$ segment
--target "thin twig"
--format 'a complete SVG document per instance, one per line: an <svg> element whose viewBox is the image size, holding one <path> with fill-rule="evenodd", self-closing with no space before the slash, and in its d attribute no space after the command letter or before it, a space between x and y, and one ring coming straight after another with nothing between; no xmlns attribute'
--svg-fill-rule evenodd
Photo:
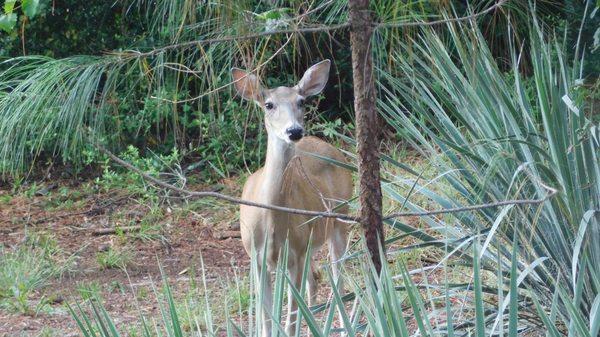
<svg viewBox="0 0 600 337"><path fill-rule="evenodd" d="M219 240L225 240L231 238L239 238L241 237L241 233L239 230L235 231L227 230L229 231L218 232L220 233L215 233L214 238L218 239Z"/></svg>
<svg viewBox="0 0 600 337"><path fill-rule="evenodd" d="M140 230L142 226L125 226L121 227L101 228L93 230L91 234L95 236L110 235L115 234L119 232L125 233L136 232Z"/></svg>
<svg viewBox="0 0 600 337"><path fill-rule="evenodd" d="M113 53L121 56L146 57L151 56L170 50L189 47L197 45L202 45L227 42L250 40L273 35L285 34L314 33L341 30L349 27L348 22L329 26L319 26L290 29L272 31L268 31L238 36L230 36L215 38L196 40L169 45L146 52L140 52L131 50L118 53Z"/></svg>
<svg viewBox="0 0 600 337"><path fill-rule="evenodd" d="M263 37L281 34L298 34L311 33L330 32L345 29L350 27L350 22L343 23L326 26L322 25L316 26L310 26L299 28L276 30L237 36L229 36L189 41L170 45L144 52L130 50L118 53L113 53L114 55L126 57L149 57L170 50L189 47L196 45L202 45L218 43L257 39ZM466 21L474 19L484 15L504 5L509 0L498 0L495 4L484 10L467 16L433 21L409 22L383 22L374 24L374 29L387 28L393 28L440 25L446 23Z"/></svg>
<svg viewBox="0 0 600 337"><path fill-rule="evenodd" d="M558 190L540 183L541 186L549 192L542 198L538 199L525 199L509 200L490 203L480 204L462 207L449 208L440 210L416 212L403 212L393 213L387 216L383 217L383 220L390 220L399 217L418 217L461 212L479 210L489 208L511 205L533 205L540 204L557 194Z"/></svg>
<svg viewBox="0 0 600 337"><path fill-rule="evenodd" d="M151 98L172 103L178 104L190 102L198 100L204 97L227 88L233 84L238 83L236 82L241 81L251 74L254 73L258 73L259 70L275 58L289 43L292 39L292 36L289 36L285 43L279 48L266 60L247 73L247 74L235 80L216 88L203 93L198 96L193 97L181 100L171 100L153 96ZM197 76L195 72L193 76Z"/></svg>
<svg viewBox="0 0 600 337"><path fill-rule="evenodd" d="M178 187L163 181L152 176L117 156L100 144L96 143L93 145L100 151L108 156L111 160L128 169L137 173L145 179L159 186L189 197L203 198L210 197L248 206L308 216L327 218L337 218L343 220L358 222L360 217L341 213L312 211L304 209L291 208L269 204L259 203L238 198L217 192L207 191L192 191ZM390 220L399 217L419 217L479 210L487 208L492 208L509 205L534 205L541 204L550 198L557 194L558 190L540 183L541 186L549 192L541 199L518 199L460 207L450 208L439 210L415 212L402 212L394 213L383 218L383 220Z"/></svg>
<svg viewBox="0 0 600 337"><path fill-rule="evenodd" d="M398 23L390 22L380 23L376 24L375 29L383 28L395 28L404 27L427 26L431 26L454 22L466 21L474 19L484 15L500 7L505 4L509 0L498 0L495 4L484 10L467 16L455 18L451 18L433 21L415 22L396 22Z"/></svg>
<svg viewBox="0 0 600 337"><path fill-rule="evenodd" d="M36 225L47 222L52 221L60 220L66 218L78 216L83 215L87 215L99 213L101 212L110 206L121 201L130 197L132 195L126 195L107 202L99 206L93 207L83 211L72 212L68 213L49 216L39 219L32 221L28 219L24 222L29 225ZM1 225L4 222L0 222ZM41 211L37 214L42 213ZM31 216L28 217L31 218Z"/></svg>

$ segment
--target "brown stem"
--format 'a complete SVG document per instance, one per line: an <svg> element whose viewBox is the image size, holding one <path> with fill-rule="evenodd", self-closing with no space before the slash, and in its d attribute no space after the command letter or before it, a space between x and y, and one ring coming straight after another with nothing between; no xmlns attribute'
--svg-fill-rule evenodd
<svg viewBox="0 0 600 337"><path fill-rule="evenodd" d="M290 208L254 202L211 191L192 191L169 184L148 174L131 164L121 159L117 156L98 143L93 144L100 151L108 156L111 160L128 169L139 174L144 179L156 185L173 191L188 197L194 197L198 198L211 197L234 203L247 205L249 206L286 212L296 214L307 215L317 217L336 218L347 221L359 221L358 217L351 215L339 213L310 211L301 209ZM555 189L545 185L540 182L540 186L544 188L548 193L543 197L538 199L520 199L506 200L497 202L480 204L463 207L457 207L430 211L402 212L394 213L384 218L384 220L389 220L399 217L419 217L444 214L457 213L468 211L472 211L509 205L538 205L544 203L559 192Z"/></svg>

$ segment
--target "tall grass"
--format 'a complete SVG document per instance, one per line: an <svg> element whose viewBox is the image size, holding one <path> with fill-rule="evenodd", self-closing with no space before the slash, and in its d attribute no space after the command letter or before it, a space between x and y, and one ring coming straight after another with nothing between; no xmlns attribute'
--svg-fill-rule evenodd
<svg viewBox="0 0 600 337"><path fill-rule="evenodd" d="M46 310L48 299L43 297L38 301L32 301L33 294L51 283L52 279L59 277L66 272L70 272L73 266L73 256L69 257L59 248L54 238L49 234L32 232L27 234L24 241L12 250L0 245L0 308L12 312L17 312L30 315Z"/></svg>
<svg viewBox="0 0 600 337"><path fill-rule="evenodd" d="M478 267L479 257L476 253L473 260L474 288L444 282L423 287L414 283L404 261L400 260L391 265L385 263L379 276L372 266L370 259L363 256L356 260L356 268L351 270L345 269L342 274L345 283L349 285L349 293L340 289L332 279L330 270L326 269L327 278L325 282L331 292L327 302L309 308L304 297L305 290L292 288L299 307L298 323L302 323L302 328L296 330L295 336L311 335L319 337L336 335L343 331L350 337L371 335L376 337L441 336L452 336L466 334L486 335L488 330L484 323L484 311L488 289L482 286L483 278ZM238 316L234 317L225 309L225 317L216 317L212 304L222 301L211 298L206 274L202 266L199 283L205 289L204 308L199 312L177 310L180 299L176 298L167 278L163 276L163 285L161 289L154 287L156 300L160 313L159 317L146 317L140 312L138 323L118 325L105 309L100 299L95 297L68 307L84 337L111 337L124 336L125 331L139 331L141 336L260 336L262 332L261 312L266 309L261 305L262 291L252 292L249 308L240 308ZM255 290L261 289L268 276L274 280L273 307L268 309L272 318L273 336L287 336L281 322L285 320L283 309L285 305L285 287L293 287L283 262L271 275L256 272L257 260L251 259L250 283ZM511 311L511 331L507 336L520 336L526 329L521 326L517 327L517 310ZM465 305L474 308L474 317L462 316ZM516 309L520 301L514 295L509 302L511 309ZM516 289L517 275L514 268L510 276L513 282L511 289ZM341 309L341 321L334 319L336 312ZM456 301L462 295L470 299L464 302ZM472 251L476 252L481 248L478 242ZM445 266L441 269L448 274L450 267ZM182 315L190 322L183 325Z"/></svg>
<svg viewBox="0 0 600 337"><path fill-rule="evenodd" d="M538 207L506 207L500 210L490 209L473 214L458 214L450 218L424 218L427 233L445 240L455 253L481 259L481 268L495 274L498 295L485 311L485 319L476 323L484 324L490 333L498 333L506 321L503 315L511 313L509 302L521 310L536 311L551 335L597 336L599 330L600 244L600 167L596 117L589 109L579 67L581 54L574 60L565 60L567 46L560 39L544 32L533 18L530 37L533 74L531 81L519 73L520 48L512 44L512 70L506 74L500 71L481 32L471 24L451 24L441 33L426 28L410 46L411 58L407 60L408 44L400 45L394 56L405 76L393 77L381 68L379 84L382 96L378 104L389 124L423 155L431 159L443 188L434 189L435 183L397 177L392 183L384 184L384 190L399 206L414 210L421 209L411 200L418 195L435 208L457 207L512 198L539 198L545 194L543 184L558 188L560 194ZM485 241L479 252L466 252L465 238L479 237L480 233ZM411 196L398 193L408 186L414 188ZM510 285L509 297L501 291ZM520 275L515 284L512 277L515 273ZM418 235L422 240L423 230L417 230ZM515 330L514 317L509 320Z"/></svg>

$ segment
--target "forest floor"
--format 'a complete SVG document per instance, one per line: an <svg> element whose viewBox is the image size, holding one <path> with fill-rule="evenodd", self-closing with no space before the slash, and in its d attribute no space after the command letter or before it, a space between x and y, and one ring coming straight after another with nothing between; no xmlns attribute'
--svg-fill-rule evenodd
<svg viewBox="0 0 600 337"><path fill-rule="evenodd" d="M161 309L165 304L162 292L163 278L169 284L178 305L177 310L185 330L197 329L198 317L204 317L208 305L216 326L223 327L226 316L241 322L247 314L251 299L248 279L250 259L243 248L239 235L238 206L210 199L187 201L170 197L139 182L119 178L107 183L106 176L81 179L47 179L43 182L24 185L0 185L0 337L27 336L80 336L81 332L68 308L80 303L87 313L89 299L99 299L124 336L141 336L140 315L161 322ZM186 187L193 190L218 190L229 195L240 195L243 178L223 179L214 185L192 185ZM320 287L319 301L327 300L328 288ZM414 251L415 257L421 265L427 255ZM326 253L318 255L321 263L326 263ZM406 219L407 223L418 226L415 219ZM359 237L354 230L354 241ZM116 229L108 234L102 231ZM395 244L408 244L404 241Z"/></svg>
<svg viewBox="0 0 600 337"><path fill-rule="evenodd" d="M0 291L6 292L0 294L0 336L80 336L77 327L66 306L94 296L101 298L108 312L120 327L139 321L139 311L150 317L161 317L154 288L160 289L162 282L161 271L171 285L176 298L189 297L190 304L198 311L205 303L199 303L204 291L197 283L202 258L211 297L229 296L232 302L248 296L237 288L235 280L244 278L248 272L249 259L240 242L236 206L213 201L155 205L151 206L128 194L127 190L94 191L89 182L61 181L31 186L25 192L15 193L10 186L0 187ZM225 193L236 195L240 193L237 181L232 180L221 183ZM107 234L98 232L115 227L125 229ZM56 269L56 273L44 273L49 269ZM199 190L207 186L190 186ZM197 299L191 298L195 292L199 295ZM137 335L134 330L124 334Z"/></svg>

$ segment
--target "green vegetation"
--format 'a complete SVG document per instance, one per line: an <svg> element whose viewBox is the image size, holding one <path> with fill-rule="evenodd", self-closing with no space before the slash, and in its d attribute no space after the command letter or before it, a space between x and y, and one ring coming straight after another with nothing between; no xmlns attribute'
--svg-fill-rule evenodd
<svg viewBox="0 0 600 337"><path fill-rule="evenodd" d="M596 337L600 331L600 216L600 133L598 107L600 92L598 48L599 21L598 4L575 1L537 1L535 6L510 0L493 21L486 17L478 22L454 22L434 27L377 30L373 43L380 111L386 122L383 190L385 212L453 208L512 199L541 199L553 188L559 193L539 205L514 205L433 217L387 220L389 250L381 275L375 275L360 241L350 248L343 276L349 294L339 290L325 267L322 274L333 294L326 303L309 308L302 296L304 289L295 289L303 324L315 337L337 334L336 311L344 308L342 318L349 336L383 336L532 335ZM152 175L180 186L234 178L236 183L259 166L264 155L265 138L260 112L252 105L234 100L228 86L230 66L258 69L268 87L293 83L300 70L316 59L333 58L335 67L327 92L315 100L307 115L313 133L329 138L352 156L351 71L346 33L292 35L205 44L196 41L292 27L300 21L289 14L309 11L302 24L327 25L346 22L347 2L334 0L313 7L307 2L210 1L183 1L134 1L130 16L120 14L122 34L104 30L112 39L101 42L115 53L57 54L15 57L19 47L13 27L0 54L15 56L0 63L0 171L25 198L33 199L44 183L28 182L40 163L74 166L73 172L96 169L92 191L125 193L149 208L142 216L134 219L119 213L119 226L140 225L139 232L117 232L118 243L95 256L100 268L126 268L133 260L127 240L166 241L160 219L166 216L162 206L170 195L146 183L137 175L115 166L92 146L95 140L110 146L124 159ZM220 284L221 290L211 296L204 268L199 286L192 275L188 295L174 297L168 273L164 275L162 290L153 288L161 317L151 317L140 309L139 322L118 326L103 307L98 284L79 285L78 291L85 303L69 307L84 336L202 336L207 335L260 336L261 288L255 272ZM30 303L30 294L64 271L60 250L49 240L39 238L0 252L0 307L29 314L43 309L44 303ZM371 3L381 22L428 20L442 13L465 14L468 9L443 2L413 2L378 0ZM50 193L47 209L70 209L82 195L61 187ZM206 209L223 209L222 203L199 199L182 206L174 215ZM36 24L49 20L47 2L34 21L24 10L20 20L36 36ZM284 295L277 291L272 310L276 335L284 335L277 321L283 317ZM282 290L289 284L284 265L275 272L275 289ZM209 223L232 222L235 211L210 214ZM419 168L404 160L407 152L420 154ZM142 286L131 296L139 299L153 296ZM487 8L493 1L473 1L474 9ZM1 195L0 205L10 203L14 196ZM126 287L117 282L110 287L123 293ZM98 13L109 7L97 5Z"/></svg>
<svg viewBox="0 0 600 337"><path fill-rule="evenodd" d="M13 250L0 246L0 307L11 312L18 312L31 315L44 310L47 304L47 297L35 303L30 300L32 293L46 286L54 277L59 277L66 271L70 269L72 262L70 258L66 257L57 245L55 240L50 235L43 233L32 233L26 237L26 241Z"/></svg>
<svg viewBox="0 0 600 337"><path fill-rule="evenodd" d="M107 250L102 252L98 252L96 256L96 260L101 269L106 269L119 268L125 270L128 265L132 262L133 256L131 252L125 247L114 247L110 246Z"/></svg>
<svg viewBox="0 0 600 337"><path fill-rule="evenodd" d="M89 300L95 298L97 298L100 294L101 290L101 286L96 282L93 282L89 283L81 283L77 284L76 290L78 294L81 298L85 300Z"/></svg>
<svg viewBox="0 0 600 337"><path fill-rule="evenodd" d="M294 290L294 296L299 302L299 309L306 328L313 336L328 336L336 331L333 318L339 308L346 308L343 302L348 302L353 309L350 313L345 312L342 319L348 328L348 337L363 336L369 333L376 337L409 336L414 329L422 336L453 335L465 330L471 335L484 336L489 330L485 327L493 318L501 321L509 336L520 336L528 330L525 326L520 325L518 309L522 304L517 295L520 278L531 271L519 272L517 268L517 250L513 247L507 276L510 281L505 292L508 314L500 312L493 315L485 313L484 309L488 306L487 299L496 295L493 288L481 286L485 279L479 267L480 262L481 243L478 239L473 246L472 283L457 284L446 281L438 284L414 284L404 263L399 261L400 273L395 276L386 263L379 278L369 266L369 260L360 258L358 274L351 276L345 272L345 281L351 292L341 291L332 280L328 270L328 283L333 293L331 304L308 307L299 290ZM205 330L210 335L222 330L228 336L260 336L262 326L253 320L264 309L260 304L260 296L250 292L250 306L236 318L226 311L221 313L222 305L215 307L212 295L206 292L202 297L192 289L186 301L178 301L173 295L170 287L165 278L161 292L155 290L156 300L162 316L157 322L146 317L141 313L138 323L129 327L127 331L136 330L143 336L153 336L153 332L169 336L201 336ZM84 336L118 337L124 335L105 310L99 300L92 299L84 305L78 304L68 307ZM281 313L285 302L284 292L276 292L271 310L276 315ZM279 286L290 286L284 267L277 268L274 277ZM558 328L546 317L543 323L552 332L558 333ZM273 322L276 335L283 336L283 326ZM256 272L251 272L250 285L256 285L263 281L255 278ZM445 276L453 267L444 264L439 268ZM219 325L214 319L222 314L226 316L224 325ZM205 290L208 282L203 271L200 281ZM464 307L472 308L473 312L465 313ZM550 308L554 313L558 304L553 304ZM92 309L90 313L82 308L87 306ZM177 303L183 303L181 309Z"/></svg>
<svg viewBox="0 0 600 337"><path fill-rule="evenodd" d="M124 189L129 194L138 198L155 203L159 202L157 191L154 186L146 184L141 176L136 173L128 171L122 167L111 165L109 158L104 158L102 166L102 176L95 179L95 183L100 189L104 191ZM179 152L175 149L168 155L158 155L145 158L141 158L138 149L130 145L124 152L120 153L120 157L151 175L156 176L179 185L186 182L182 172L179 162L180 158Z"/></svg>
<svg viewBox="0 0 600 337"><path fill-rule="evenodd" d="M34 18L38 13L39 0L8 0L4 1L3 12L4 13L0 13L0 29L6 32L10 32L14 29L17 24L17 21L25 22L30 19Z"/></svg>
<svg viewBox="0 0 600 337"><path fill-rule="evenodd" d="M183 158L184 173L198 173L203 180L227 177L258 168L263 157L265 141L260 114L253 105L232 100L229 71L232 65L252 68L261 65L260 71L268 87L293 83L297 74L316 59L329 58L334 60L335 68L325 93L308 115L308 120L319 120L349 122L353 116L348 103L352 97L350 54L348 49L333 47L332 42L347 44L347 34L335 33L332 40L325 34L311 34L309 41L293 34L289 42L282 36L205 46L186 43L190 41L245 34L272 28L274 15L283 17L312 7L303 1L272 5L282 10L273 12L273 7L263 2L230 0L206 4L195 1L136 1L114 4L103 1L82 2L69 0L60 2L40 1L39 15L25 23L24 34L0 35L6 42L4 55L13 57L0 63L0 170L4 178L21 176L29 171L32 163L67 163L82 168L89 158L102 159L90 145L89 132L119 152L134 144L142 157L171 154L174 147ZM522 2L511 2L495 21L481 20L482 32L489 41L494 55L503 60L510 59L509 36L505 23L517 21L516 43L526 43L530 8ZM423 19L439 14L449 4L372 0L374 11L384 20L392 22ZM556 26L574 45L585 6L574 0L566 1L567 6L560 6L550 1L538 0L538 15L547 23L568 21L576 27ZM389 56L405 36L407 42L418 33L416 29L408 29L406 33L391 29L378 31L381 46L375 52L380 65L396 76L401 77L397 61ZM306 24L334 24L345 21L346 1L331 1L305 17ZM594 46L593 37L598 20L597 15L585 25L580 46ZM594 57L584 59L587 74L597 73ZM533 68L526 52L520 65L528 72ZM489 0L473 1L476 8L489 7ZM22 56L22 41L28 54L45 56ZM463 13L469 9L459 4L456 13ZM321 134L330 135L331 121ZM284 22L274 28L285 28L291 24ZM34 100L23 100L22 97L40 97Z"/></svg>
<svg viewBox="0 0 600 337"><path fill-rule="evenodd" d="M482 263L496 272L498 290L510 281L503 276L513 256L506 247L518 243L517 270L530 270L531 275L523 279L519 288L525 298L530 297L535 301L538 315L544 318L547 312L573 335L593 335L587 326L578 325L573 322L585 322L593 313L597 299L600 271L592 261L600 260L600 249L590 239L599 236L600 224L596 215L600 207L600 187L599 145L589 104L589 91L579 83L579 57L571 62L565 59L564 47L553 37L545 37L536 22L530 37L533 80L527 89L517 65L518 51L513 49L513 68L510 78L500 72L479 31L459 25L448 26L450 38L446 43L439 34L426 30L421 41L410 46L414 52L414 64L400 61L401 54L396 55L405 72L412 72L410 76L400 80L381 72L381 87L386 96L379 102L388 122L407 137L416 148L433 161L438 172L451 190L446 193L436 193L417 180L399 182L415 186L415 194L421 194L434 202L434 208L447 208L507 199L540 198L547 194L544 183L559 189L559 194L539 207L506 207L498 211L490 209L480 212L475 216L468 214L457 215L460 225L432 218L425 220L436 236L443 236L452 247L460 247L463 237L485 235L485 243L480 254ZM410 210L419 210L419 206L396 192L393 184L383 186L389 195ZM501 295L495 311L502 312L507 308ZM421 116L421 120L408 119L405 110ZM496 330L504 322L496 317L491 327ZM450 55L448 45L455 47L456 55Z"/></svg>

